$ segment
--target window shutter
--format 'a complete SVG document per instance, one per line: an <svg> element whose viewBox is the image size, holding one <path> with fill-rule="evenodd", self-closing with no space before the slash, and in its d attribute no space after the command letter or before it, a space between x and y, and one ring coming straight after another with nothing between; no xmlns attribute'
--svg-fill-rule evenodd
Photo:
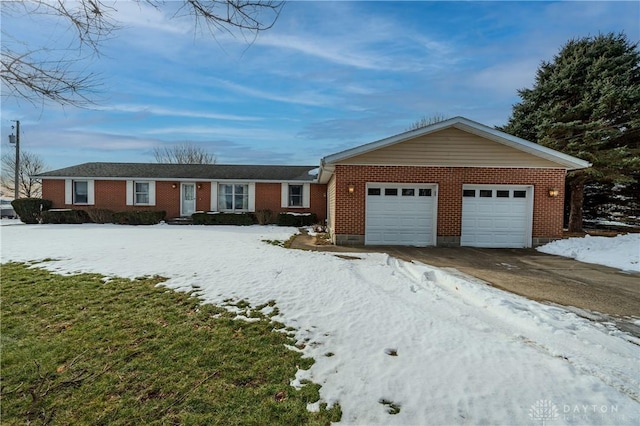
<svg viewBox="0 0 640 426"><path fill-rule="evenodd" d="M281 207L288 207L289 190L289 186L288 183L282 183L281 186Z"/></svg>
<svg viewBox="0 0 640 426"><path fill-rule="evenodd" d="M248 211L253 212L255 211L255 183L249 183L248 186Z"/></svg>
<svg viewBox="0 0 640 426"><path fill-rule="evenodd" d="M303 185L303 207L305 208L309 208L310 206L310 183L309 185L308 183Z"/></svg>
<svg viewBox="0 0 640 426"><path fill-rule="evenodd" d="M154 181L149 181L149 205L155 206L156 204L156 182Z"/></svg>
<svg viewBox="0 0 640 426"><path fill-rule="evenodd" d="M134 188L134 182L130 180L126 180L126 205L133 205L134 203L134 191L133 186Z"/></svg>
<svg viewBox="0 0 640 426"><path fill-rule="evenodd" d="M73 203L73 181L70 179L66 179L65 182L65 205L72 205Z"/></svg>
<svg viewBox="0 0 640 426"><path fill-rule="evenodd" d="M94 205L95 203L95 181L93 180L88 180L87 183L87 204L90 205Z"/></svg>
<svg viewBox="0 0 640 426"><path fill-rule="evenodd" d="M211 194L210 207L210 211L218 211L218 182L211 182Z"/></svg>

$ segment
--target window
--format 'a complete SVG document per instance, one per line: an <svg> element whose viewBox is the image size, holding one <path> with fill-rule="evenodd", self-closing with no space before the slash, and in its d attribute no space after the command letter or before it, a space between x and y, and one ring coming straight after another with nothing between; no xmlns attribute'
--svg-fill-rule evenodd
<svg viewBox="0 0 640 426"><path fill-rule="evenodd" d="M475 197L476 191L474 190L464 189L463 192L463 197Z"/></svg>
<svg viewBox="0 0 640 426"><path fill-rule="evenodd" d="M368 188L368 195L373 196L380 196L381 194L381 188Z"/></svg>
<svg viewBox="0 0 640 426"><path fill-rule="evenodd" d="M421 188L420 190L419 188L418 196L422 197L425 196L432 196L432 190L428 188Z"/></svg>
<svg viewBox="0 0 640 426"><path fill-rule="evenodd" d="M218 203L218 209L221 211L248 211L249 203L248 185L244 184L219 184Z"/></svg>
<svg viewBox="0 0 640 426"><path fill-rule="evenodd" d="M482 197L487 198L491 198L492 196L492 190L482 190L478 191L480 192L479 196Z"/></svg>
<svg viewBox="0 0 640 426"><path fill-rule="evenodd" d="M88 181L73 181L73 204L88 204Z"/></svg>
<svg viewBox="0 0 640 426"><path fill-rule="evenodd" d="M396 188L385 188L384 194L386 195L384 196L397 196L398 194L398 189Z"/></svg>
<svg viewBox="0 0 640 426"><path fill-rule="evenodd" d="M497 190L496 193L497 198L509 198L509 191L507 190Z"/></svg>
<svg viewBox="0 0 640 426"><path fill-rule="evenodd" d="M289 185L289 189L288 206L291 207L303 207L303 185Z"/></svg>
<svg viewBox="0 0 640 426"><path fill-rule="evenodd" d="M415 196L415 189L411 188L403 188L402 191L402 196Z"/></svg>
<svg viewBox="0 0 640 426"><path fill-rule="evenodd" d="M513 197L516 198L526 198L526 191L524 190L514 190Z"/></svg>
<svg viewBox="0 0 640 426"><path fill-rule="evenodd" d="M149 182L134 182L134 196L135 204L147 205L150 204L150 189Z"/></svg>

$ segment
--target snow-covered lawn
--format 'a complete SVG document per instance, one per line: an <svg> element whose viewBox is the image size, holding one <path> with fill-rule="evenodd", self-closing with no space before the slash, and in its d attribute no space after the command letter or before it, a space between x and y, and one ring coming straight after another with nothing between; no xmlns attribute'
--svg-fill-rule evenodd
<svg viewBox="0 0 640 426"><path fill-rule="evenodd" d="M623 270L630 271L640 272L640 233L631 233L624 235L619 235L615 237L593 237L588 235L582 238L570 238L555 241L538 248L539 251L550 254L554 254L572 258L584 262L604 265Z"/></svg>
<svg viewBox="0 0 640 426"><path fill-rule="evenodd" d="M217 303L229 298L244 299L255 305L274 299L281 311L277 319L298 330L297 338L306 344L303 352L317 361L309 371L299 371L293 385L306 378L320 384L323 401L341 403L344 424L640 424L640 341L607 325L591 322L561 308L544 305L496 289L461 274L416 263L402 262L383 254L353 254L358 259L345 259L332 254L289 250L267 244L261 240L286 240L296 229L275 227L167 226L132 227L112 225L25 225L2 227L2 262L53 259L40 265L61 273L90 272L129 277L159 274L168 277L167 286L182 291L197 289L204 302ZM400 407L399 414L388 413L390 402Z"/></svg>

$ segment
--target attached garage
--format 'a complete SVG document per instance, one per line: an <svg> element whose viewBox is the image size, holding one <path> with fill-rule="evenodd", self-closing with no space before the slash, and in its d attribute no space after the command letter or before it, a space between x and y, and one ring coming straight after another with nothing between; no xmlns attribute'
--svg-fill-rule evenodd
<svg viewBox="0 0 640 426"><path fill-rule="evenodd" d="M543 244L562 237L565 178L567 171L590 167L588 162L519 138L462 117L455 117L434 124L362 145L324 157L318 175L318 183L326 183L332 191L328 199L329 225L328 230L334 243L341 245L401 245L454 247L458 246L489 247L529 247Z"/></svg>
<svg viewBox="0 0 640 426"><path fill-rule="evenodd" d="M533 187L529 186L503 185L463 185L462 217L460 245L464 246L498 248L514 248L531 247L532 218L533 206Z"/></svg>
<svg viewBox="0 0 640 426"><path fill-rule="evenodd" d="M418 185L406 184L394 184L368 183L366 195L366 210L365 245L401 245L424 246L435 245L435 237L437 206L437 185L422 184Z"/></svg>

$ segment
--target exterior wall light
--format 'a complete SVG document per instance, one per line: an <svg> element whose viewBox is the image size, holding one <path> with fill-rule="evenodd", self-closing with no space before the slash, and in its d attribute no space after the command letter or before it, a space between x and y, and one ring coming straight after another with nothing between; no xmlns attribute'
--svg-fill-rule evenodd
<svg viewBox="0 0 640 426"><path fill-rule="evenodd" d="M355 188L354 185L349 185L348 188L348 192L349 194L353 194L355 192Z"/></svg>
<svg viewBox="0 0 640 426"><path fill-rule="evenodd" d="M177 188L177 184L173 183L172 186L173 189Z"/></svg>
<svg viewBox="0 0 640 426"><path fill-rule="evenodd" d="M559 190L556 188L549 188L548 193L550 198L551 197L557 197L559 194Z"/></svg>
<svg viewBox="0 0 640 426"><path fill-rule="evenodd" d="M197 188L200 189L202 188L202 184L197 184Z"/></svg>

